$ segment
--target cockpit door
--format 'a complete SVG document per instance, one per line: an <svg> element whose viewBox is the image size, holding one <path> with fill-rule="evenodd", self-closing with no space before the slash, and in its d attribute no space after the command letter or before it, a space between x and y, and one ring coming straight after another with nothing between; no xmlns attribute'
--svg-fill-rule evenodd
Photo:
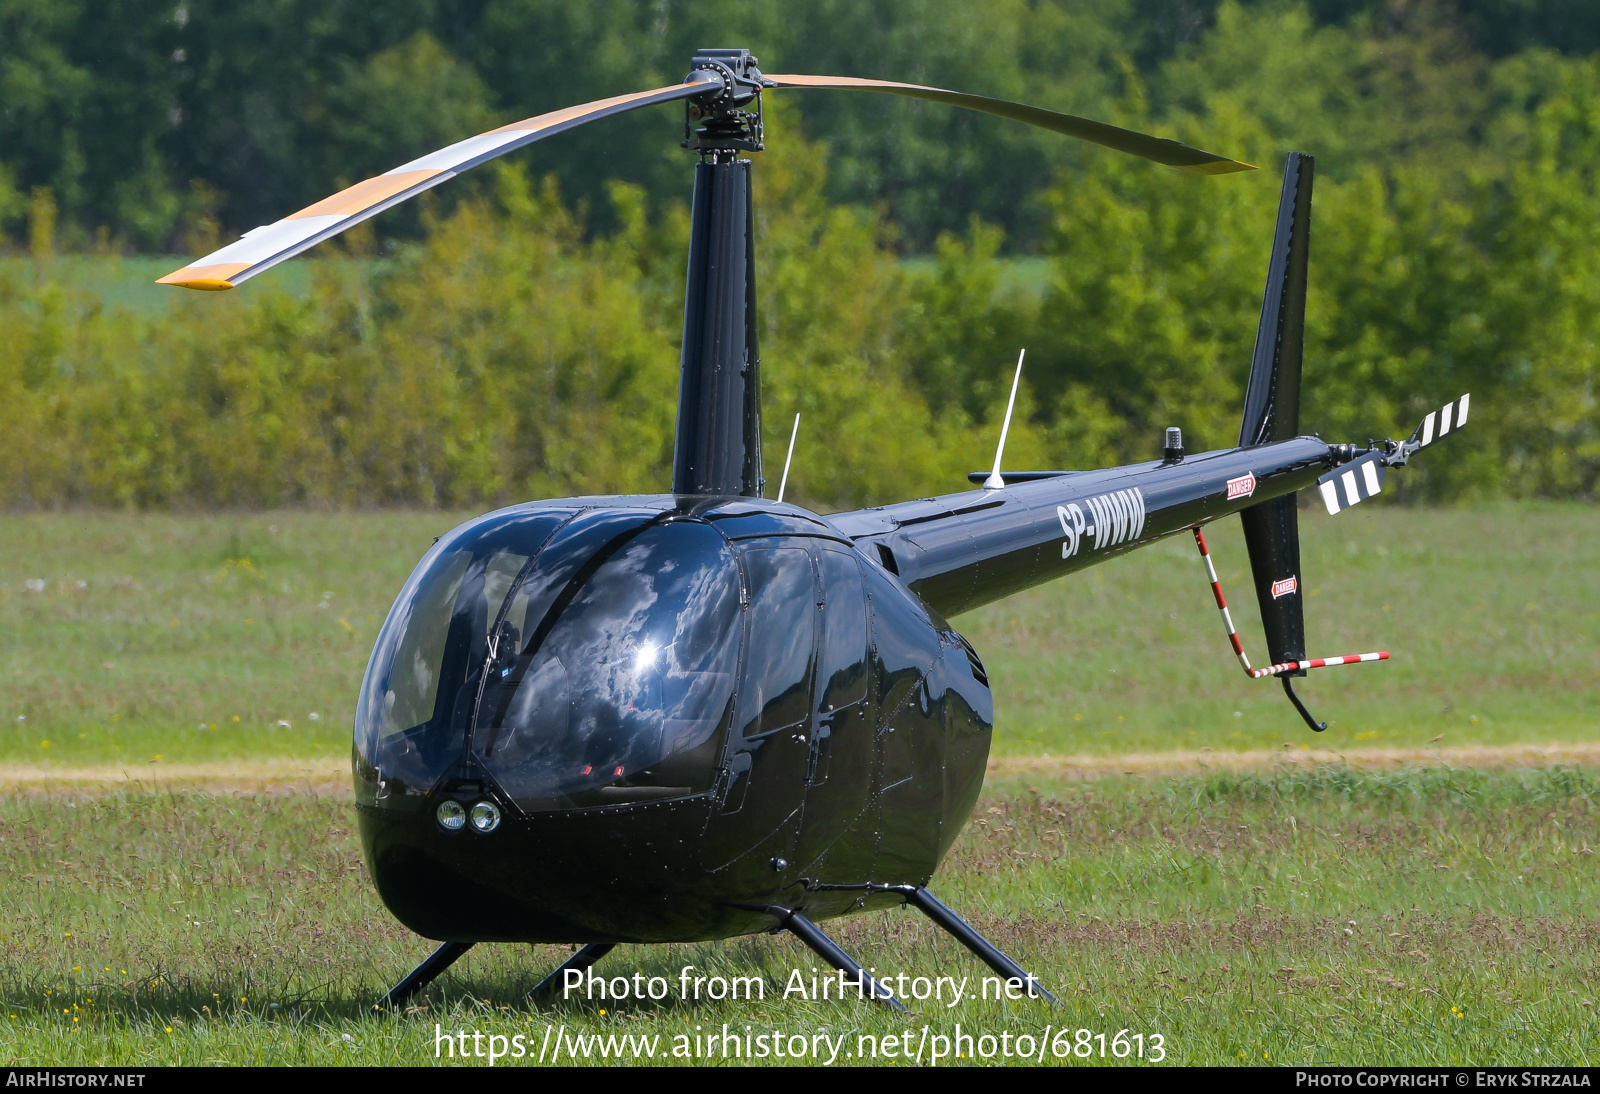
<svg viewBox="0 0 1600 1094"><path fill-rule="evenodd" d="M875 738L868 714L868 636L866 596L858 556L844 547L819 542L816 555L823 605L814 696L814 717L808 764L805 810L795 859L803 875L834 884L868 881L875 848L873 811L869 809Z"/></svg>
<svg viewBox="0 0 1600 1094"><path fill-rule="evenodd" d="M740 552L748 593L735 723L724 768L721 811L708 832L711 853L728 861L753 851L781 874L789 872L811 755L810 728L819 594L811 554L803 545L768 546L764 544Z"/></svg>

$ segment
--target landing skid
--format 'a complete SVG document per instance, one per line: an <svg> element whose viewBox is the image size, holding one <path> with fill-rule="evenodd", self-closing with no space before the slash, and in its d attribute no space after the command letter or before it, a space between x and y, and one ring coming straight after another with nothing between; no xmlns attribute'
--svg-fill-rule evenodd
<svg viewBox="0 0 1600 1094"><path fill-rule="evenodd" d="M1007 981L1019 981L1026 987L1029 998L1041 997L1053 1003L1059 1002L1039 981L986 939L951 909L936 898L924 887L903 886L895 889L905 893L907 902L922 912L934 923L959 941L976 956Z"/></svg>
<svg viewBox="0 0 1600 1094"><path fill-rule="evenodd" d="M908 885L831 885L812 882L808 887L817 891L852 890L900 895L1007 981L1024 985L1029 997L1059 1002L1040 982L923 887ZM777 918L780 929L787 930L825 961L858 982L873 1000L900 1013L908 1009L819 927L795 909L772 905L739 905ZM376 1003L373 1010L397 1007L431 983L474 945L470 943L444 943ZM611 943L593 943L582 946L560 966L541 980L527 995L531 1003L559 986L568 970L587 970L615 948Z"/></svg>
<svg viewBox="0 0 1600 1094"><path fill-rule="evenodd" d="M613 949L615 944L603 943L593 943L585 945L575 952L569 959L539 982L527 995L527 999L531 1002L559 986L568 970L587 970Z"/></svg>
<svg viewBox="0 0 1600 1094"><path fill-rule="evenodd" d="M443 944L399 982L373 1006L375 1011L399 1006L442 974L472 947L473 943L448 942Z"/></svg>
<svg viewBox="0 0 1600 1094"><path fill-rule="evenodd" d="M793 934L821 958L856 981L873 1000L897 1012L906 1013L908 1008L886 988L879 984L867 971L816 925L797 911L777 906L764 906L760 910L779 919L780 927Z"/></svg>
<svg viewBox="0 0 1600 1094"><path fill-rule="evenodd" d="M1016 982L1024 986L1030 998L1042 998L1052 1003L1060 1002L1040 982L922 886L869 883L845 885L808 882L807 887L814 891L861 891L869 893L892 893L902 896L907 903L922 912L936 925L948 933L1008 982Z"/></svg>

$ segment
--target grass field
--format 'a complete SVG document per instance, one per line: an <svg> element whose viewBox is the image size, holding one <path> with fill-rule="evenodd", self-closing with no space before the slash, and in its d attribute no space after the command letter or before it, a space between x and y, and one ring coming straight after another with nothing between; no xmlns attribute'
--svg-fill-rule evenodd
<svg viewBox="0 0 1600 1094"><path fill-rule="evenodd" d="M64 288L73 307L123 309L138 318L156 318L182 303L185 296L155 282L182 265L190 256L125 256L65 255L53 257L42 270L34 259L16 255L0 255L0 283L7 279L24 284L46 276ZM330 266L351 277L370 278L384 260L337 258L321 256L278 267L264 285L297 297L307 294L315 283L315 273ZM1000 260L996 291L1041 296L1050 279L1050 259L1035 257L1019 257ZM903 258L902 267L913 276L929 276L936 270L937 261L929 258Z"/></svg>
<svg viewBox="0 0 1600 1094"><path fill-rule="evenodd" d="M1499 505L1467 510L1357 509L1335 519L1309 512L1303 522L1308 627L1313 656L1391 649L1391 662L1315 673L1300 689L1315 713L1334 724L1325 735L1310 735L1271 682L1243 678L1230 653L1191 541L1183 536L956 620L988 662L996 689L997 757L1102 755L1182 749L1415 748L1443 735L1444 746L1600 740L1600 571L1591 564L1600 534L1600 509L1571 505ZM462 518L441 513L277 514L203 517L144 515L13 515L0 524L0 762L12 766L149 765L280 756L331 759L346 754L355 692L376 630L410 568L435 537ZM1237 522L1226 521L1210 537L1250 653L1264 657Z"/></svg>
<svg viewBox="0 0 1600 1094"><path fill-rule="evenodd" d="M12 799L0 807L0 848L9 874L0 948L0 1059L7 1063L425 1063L434 1061L435 1027L530 1037L536 1053L547 1026L578 1035L692 1036L697 1029L847 1035L840 1057L860 1050L859 1035L984 1033L1040 1036L1046 1025L1077 1031L1161 1034L1170 1063L1596 1063L1600 878L1594 866L1597 781L1570 768L1491 775L1428 769L1376 776L1329 767L1318 771L1026 786L1012 781L990 790L935 888L1062 996L1061 1009L1037 1002L917 1004L915 1017L895 1018L866 1003L783 999L792 969L808 978L816 960L785 935L695 946L622 947L601 964L612 975L662 975L674 988L660 1004L576 1002L529 1008L520 994L566 952L552 947L479 946L404 1016L366 1017L371 1001L429 948L390 920L365 880L343 796L219 797L201 793ZM880 973L981 978L982 966L903 909L836 923L843 944ZM766 1001L736 1004L676 999L682 965L709 975L764 977Z"/></svg>
<svg viewBox="0 0 1600 1094"><path fill-rule="evenodd" d="M1384 509L1305 519L1304 581L1313 654L1392 648L1393 662L1323 673L1302 690L1333 729L1313 738L1271 686L1241 677L1222 636L1193 546L1177 539L957 620L987 659L997 694L996 756L987 794L934 889L1062 995L1064 1006L968 999L898 1019L866 1004L782 998L791 973L816 962L787 935L685 947L621 947L601 969L672 979L662 1003L524 1005L521 993L565 953L556 947L479 946L405 1015L369 1017L369 1003L431 948L391 920L365 878L342 777L353 697L375 631L411 564L458 516L431 513L273 514L204 517L86 514L9 516L0 528L0 773L14 792L0 803L0 1063L432 1063L436 1028L527 1038L534 1056L547 1037L655 1036L657 1059L708 1031L841 1036L839 1059L911 1034L924 1060L957 1030L1074 1049L1080 1034L1159 1034L1170 1063L1596 1063L1600 873L1596 872L1600 581L1591 564L1600 511L1576 506L1499 506L1457 512ZM911 911L836 922L843 944L879 973L966 977L974 993L985 970ZM675 985L684 964L711 975L762 977L764 1002L682 1001ZM1231 522L1210 537L1235 602L1248 600L1242 544ZM1248 603L1238 614L1259 657L1259 628ZM228 793L183 786L201 770ZM1579 767L1538 757L1555 745Z"/></svg>
<svg viewBox="0 0 1600 1094"><path fill-rule="evenodd" d="M137 256L61 255L50 258L43 268L32 258L12 254L0 256L0 284L7 280L21 284L47 278L62 288L69 314L87 309L123 310L140 319L158 317L184 303L186 296L156 283L157 279L183 265L186 256L142 255ZM309 293L318 271L332 266L346 276L366 277L374 262L341 258L321 258L314 262L289 264L274 273L271 286L296 297Z"/></svg>

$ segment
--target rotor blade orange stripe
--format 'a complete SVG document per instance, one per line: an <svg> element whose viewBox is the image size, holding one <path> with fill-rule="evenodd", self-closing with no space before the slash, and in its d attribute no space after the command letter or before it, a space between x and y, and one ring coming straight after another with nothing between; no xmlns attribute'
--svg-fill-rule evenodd
<svg viewBox="0 0 1600 1094"><path fill-rule="evenodd" d="M269 225L262 226L193 264L159 279L159 283L211 289L227 289L386 209L466 170L575 125L656 103L680 100L719 89L722 83L710 75L668 87L618 96L544 114L492 130L418 158L386 174L367 179ZM242 264L218 260L232 258L249 259Z"/></svg>
<svg viewBox="0 0 1600 1094"><path fill-rule="evenodd" d="M249 263L226 263L206 266L187 266L158 279L157 283L204 289L225 289L234 287L228 279L249 267Z"/></svg>
<svg viewBox="0 0 1600 1094"><path fill-rule="evenodd" d="M442 172L434 169L382 175L367 179L284 218L289 220L328 215L353 215Z"/></svg>

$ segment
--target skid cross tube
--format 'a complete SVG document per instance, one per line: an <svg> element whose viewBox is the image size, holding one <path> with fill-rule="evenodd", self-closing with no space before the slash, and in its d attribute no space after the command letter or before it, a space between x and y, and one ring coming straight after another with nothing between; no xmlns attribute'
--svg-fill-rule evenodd
<svg viewBox="0 0 1600 1094"><path fill-rule="evenodd" d="M529 1001L535 1000L558 986L568 970L587 970L615 948L613 943L591 943L581 947L565 962L540 981L527 995Z"/></svg>
<svg viewBox="0 0 1600 1094"><path fill-rule="evenodd" d="M377 1010L398 1006L425 987L445 971L472 947L474 943L446 942L440 946L387 993L372 1009Z"/></svg>

